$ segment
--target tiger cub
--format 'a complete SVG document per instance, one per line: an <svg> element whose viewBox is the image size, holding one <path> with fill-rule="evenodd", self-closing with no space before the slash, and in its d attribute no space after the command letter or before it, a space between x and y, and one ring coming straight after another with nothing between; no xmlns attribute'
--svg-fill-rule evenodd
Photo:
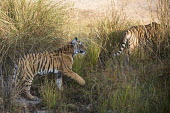
<svg viewBox="0 0 170 113"><path fill-rule="evenodd" d="M127 48L130 55L134 50L135 49L139 46L143 44L147 45L146 44L146 42L149 42L156 39L153 39L160 36L158 36L161 31L161 27L160 24L159 24L155 22L150 23L152 24L144 25L134 26L127 30L124 34L123 40L119 51L113 55L116 56L117 56L121 54L126 47L127 47Z"/></svg>
<svg viewBox="0 0 170 113"><path fill-rule="evenodd" d="M62 75L65 75L73 79L79 83L80 85L84 85L85 84L85 80L82 78L76 73L72 71L73 59L74 56L79 53L84 54L85 54L86 50L82 42L78 41L77 37L76 39L75 37L73 40L57 50L50 52L37 53L35 54L33 53L26 55L18 60L17 65L15 65L14 72L13 80L14 84L15 87L20 89L20 93L24 93L28 99L33 100L38 100L39 98L35 96L33 96L30 92L31 85L35 75L42 75L50 73L54 73L56 77L56 83L60 91L62 88Z"/></svg>

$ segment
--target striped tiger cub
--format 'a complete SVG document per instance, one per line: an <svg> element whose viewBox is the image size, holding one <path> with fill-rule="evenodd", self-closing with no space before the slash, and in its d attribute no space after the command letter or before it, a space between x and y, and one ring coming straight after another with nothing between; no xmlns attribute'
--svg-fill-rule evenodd
<svg viewBox="0 0 170 113"><path fill-rule="evenodd" d="M127 30L124 34L123 40L119 51L113 55L116 56L117 56L121 54L126 47L127 47L129 54L131 54L135 48L136 48L142 44L147 44L145 43L155 39L152 38L158 37L157 34L158 36L160 31L161 33L161 28L160 24L159 24L155 22L150 23L152 24L144 25L134 26Z"/></svg>
<svg viewBox="0 0 170 113"><path fill-rule="evenodd" d="M35 96L31 95L30 91L31 85L35 75L42 75L50 73L54 73L56 77L56 83L60 91L61 89L62 91L62 75L65 75L73 79L79 83L80 85L84 85L85 84L85 80L82 78L76 73L72 71L73 59L74 56L79 53L84 54L85 54L86 50L82 42L78 41L77 37L76 39L75 37L73 40L57 50L50 52L36 53L35 55L34 53L28 54L18 60L17 65L15 65L14 71L13 80L15 87L20 89L20 93L24 93L28 99L33 100L38 100L39 98Z"/></svg>

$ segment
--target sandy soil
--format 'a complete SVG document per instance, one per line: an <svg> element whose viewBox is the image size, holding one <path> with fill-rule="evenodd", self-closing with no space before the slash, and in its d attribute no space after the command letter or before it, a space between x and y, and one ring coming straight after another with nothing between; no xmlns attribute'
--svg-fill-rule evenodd
<svg viewBox="0 0 170 113"><path fill-rule="evenodd" d="M65 0L74 4L72 8L77 9L76 16L76 18L84 19L95 18L100 18L106 16L108 16L110 12L113 8L119 12L124 12L123 14L127 16L125 17L129 20L136 21L143 23L147 23L151 21L155 21L158 22L157 14L157 10L158 0Z"/></svg>

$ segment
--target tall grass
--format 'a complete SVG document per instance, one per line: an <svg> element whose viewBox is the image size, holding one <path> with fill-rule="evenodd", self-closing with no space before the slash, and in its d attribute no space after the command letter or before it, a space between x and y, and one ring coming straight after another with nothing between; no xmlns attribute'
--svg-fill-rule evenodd
<svg viewBox="0 0 170 113"><path fill-rule="evenodd" d="M65 17L66 9L66 4L65 6L60 3L61 2L54 3L42 0L35 1L29 0L2 0L0 3L1 8L0 17L0 25L1 39L5 39L6 42L7 40L7 44L11 47L9 51L15 55L17 55L15 53L23 55L24 54L30 52L40 51L44 51L43 49L53 48L53 49L61 45L62 41L60 37L64 36L64 33L63 26L66 21L66 15ZM43 44L46 43L48 44Z"/></svg>
<svg viewBox="0 0 170 113"><path fill-rule="evenodd" d="M53 35L53 36L60 35L58 34L62 32L62 25L64 21L64 14L65 12L63 6L59 5L62 3L53 3L41 0L36 1L20 0L2 0L1 3L1 33L4 35L10 36L15 37L18 35L31 36L29 35L39 36L39 35L43 36L47 36L49 37ZM7 38L11 38L11 37L4 37ZM58 33L54 35L53 33Z"/></svg>

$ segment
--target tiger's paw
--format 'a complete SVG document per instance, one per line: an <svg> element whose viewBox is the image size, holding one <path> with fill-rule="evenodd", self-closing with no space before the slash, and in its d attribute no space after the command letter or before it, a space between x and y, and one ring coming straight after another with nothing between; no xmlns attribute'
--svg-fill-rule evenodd
<svg viewBox="0 0 170 113"><path fill-rule="evenodd" d="M85 85L85 81L86 80L82 79L80 80L79 81L80 86L81 85Z"/></svg>

